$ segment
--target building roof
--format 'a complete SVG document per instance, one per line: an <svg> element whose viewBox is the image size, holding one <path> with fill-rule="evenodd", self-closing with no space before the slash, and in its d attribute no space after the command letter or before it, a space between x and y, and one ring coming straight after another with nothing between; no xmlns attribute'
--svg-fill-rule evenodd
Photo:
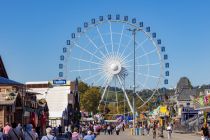
<svg viewBox="0 0 210 140"><path fill-rule="evenodd" d="M2 77L0 77L0 85L23 85L23 84L9 79Z"/></svg>
<svg viewBox="0 0 210 140"><path fill-rule="evenodd" d="M33 82L27 82L25 83L26 85L31 84L49 84L49 81L35 81Z"/></svg>
<svg viewBox="0 0 210 140"><path fill-rule="evenodd" d="M11 93L0 93L0 105L11 105L15 103L17 96L17 95L16 93L14 97L13 95L11 99L6 99L9 95Z"/></svg>
<svg viewBox="0 0 210 140"><path fill-rule="evenodd" d="M191 97L189 96L196 96L196 89L183 89L178 93L177 100L180 101L187 101L191 100Z"/></svg>
<svg viewBox="0 0 210 140"><path fill-rule="evenodd" d="M4 64L2 59L0 55L0 76L5 78L9 78L8 77Z"/></svg>

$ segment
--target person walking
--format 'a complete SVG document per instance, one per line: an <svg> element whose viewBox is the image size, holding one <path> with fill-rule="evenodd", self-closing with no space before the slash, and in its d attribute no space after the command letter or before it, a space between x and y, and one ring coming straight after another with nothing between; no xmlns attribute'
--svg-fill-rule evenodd
<svg viewBox="0 0 210 140"><path fill-rule="evenodd" d="M16 123L12 123L12 128L9 130L8 135L8 139L11 140L19 140L23 139L23 135L22 131L18 128Z"/></svg>
<svg viewBox="0 0 210 140"><path fill-rule="evenodd" d="M35 136L36 140L39 140L39 136L35 129L36 128L32 128L33 135Z"/></svg>
<svg viewBox="0 0 210 140"><path fill-rule="evenodd" d="M17 130L23 132L23 127L22 129L21 123L18 123L18 126L15 128L19 129Z"/></svg>
<svg viewBox="0 0 210 140"><path fill-rule="evenodd" d="M202 132L202 140L209 140L209 132L208 128L207 123L204 123L203 127L201 128Z"/></svg>
<svg viewBox="0 0 210 140"><path fill-rule="evenodd" d="M71 140L72 139L72 135L71 131L68 130L68 128L66 128L65 137L67 140Z"/></svg>
<svg viewBox="0 0 210 140"><path fill-rule="evenodd" d="M111 128L110 123L107 127L108 135L112 134L111 133Z"/></svg>
<svg viewBox="0 0 210 140"><path fill-rule="evenodd" d="M167 129L166 129L168 133L168 139L171 139L172 127L170 124L168 124Z"/></svg>
<svg viewBox="0 0 210 140"><path fill-rule="evenodd" d="M74 132L72 134L72 140L80 140L80 136L78 132L78 128L74 128Z"/></svg>
<svg viewBox="0 0 210 140"><path fill-rule="evenodd" d="M95 140L96 136L97 135L92 134L92 131L88 131L86 136L84 136L83 140Z"/></svg>
<svg viewBox="0 0 210 140"><path fill-rule="evenodd" d="M6 122L4 129L3 127L3 132L4 136L3 134L4 140L8 140L8 132L9 132L11 128L8 122Z"/></svg>
<svg viewBox="0 0 210 140"><path fill-rule="evenodd" d="M156 129L157 125L156 127L156 122L154 122L153 127L153 139L156 140Z"/></svg>
<svg viewBox="0 0 210 140"><path fill-rule="evenodd" d="M120 126L118 125L117 124L115 131L116 129L116 135L119 135L120 130Z"/></svg>
<svg viewBox="0 0 210 140"><path fill-rule="evenodd" d="M60 137L62 134L62 126L60 124L58 128L59 133Z"/></svg>
<svg viewBox="0 0 210 140"><path fill-rule="evenodd" d="M36 137L32 130L33 127L32 124L27 124L26 126L26 130L24 132L23 136L25 140L36 140Z"/></svg>
<svg viewBox="0 0 210 140"><path fill-rule="evenodd" d="M46 135L41 138L41 140L57 140L57 138L56 137L52 135L52 130L49 126L46 130Z"/></svg>
<svg viewBox="0 0 210 140"><path fill-rule="evenodd" d="M107 125L105 123L103 126L104 135L106 135L107 131Z"/></svg>

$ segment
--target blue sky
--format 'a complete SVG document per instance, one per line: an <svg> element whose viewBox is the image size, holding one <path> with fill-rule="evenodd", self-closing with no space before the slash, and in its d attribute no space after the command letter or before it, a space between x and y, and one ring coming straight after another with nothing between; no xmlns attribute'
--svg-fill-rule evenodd
<svg viewBox="0 0 210 140"><path fill-rule="evenodd" d="M22 82L30 81L51 80L57 77L59 71L58 69L59 57L62 51L62 48L66 40L77 27L83 25L83 22L88 21L94 17L96 18L101 15L114 14L127 15L131 17L135 17L146 24L151 26L151 30L157 32L158 35L162 40L167 49L171 65L170 71L171 73L169 86L174 87L181 76L185 76L189 77L193 85L210 84L210 27L210 20L209 16L210 10L210 1L206 0L178 0L174 1L164 0L64 0L60 1L54 0L21 0L17 1L13 0L0 0L0 53L3 59L10 78Z"/></svg>

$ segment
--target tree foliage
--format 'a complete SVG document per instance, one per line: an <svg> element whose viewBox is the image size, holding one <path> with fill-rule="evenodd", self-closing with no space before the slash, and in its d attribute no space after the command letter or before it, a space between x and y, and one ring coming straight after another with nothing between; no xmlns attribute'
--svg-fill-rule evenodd
<svg viewBox="0 0 210 140"><path fill-rule="evenodd" d="M89 88L87 84L81 81L80 81L78 85L78 89L80 94L82 94L86 92Z"/></svg>
<svg viewBox="0 0 210 140"><path fill-rule="evenodd" d="M90 87L92 88L87 89L84 94L81 94L80 99L81 108L88 112L93 112L94 114L98 111L97 110L99 104L100 98L101 100L99 89L95 87Z"/></svg>

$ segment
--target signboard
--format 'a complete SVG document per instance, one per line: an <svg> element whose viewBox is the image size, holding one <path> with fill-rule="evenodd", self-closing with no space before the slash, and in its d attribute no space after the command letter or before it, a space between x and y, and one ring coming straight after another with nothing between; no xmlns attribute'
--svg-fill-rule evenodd
<svg viewBox="0 0 210 140"><path fill-rule="evenodd" d="M161 113L165 114L168 110L167 111L167 106L161 106L160 109L160 113Z"/></svg>
<svg viewBox="0 0 210 140"><path fill-rule="evenodd" d="M183 107L182 109L182 113L190 113L197 114L198 112L198 110L194 110L194 108L187 107Z"/></svg>
<svg viewBox="0 0 210 140"><path fill-rule="evenodd" d="M165 115L169 116L169 112L167 108L167 106L160 106L160 110L159 114L162 116L166 116Z"/></svg>
<svg viewBox="0 0 210 140"><path fill-rule="evenodd" d="M67 84L66 80L62 79L60 80L53 80L53 84L56 85L66 85Z"/></svg>

